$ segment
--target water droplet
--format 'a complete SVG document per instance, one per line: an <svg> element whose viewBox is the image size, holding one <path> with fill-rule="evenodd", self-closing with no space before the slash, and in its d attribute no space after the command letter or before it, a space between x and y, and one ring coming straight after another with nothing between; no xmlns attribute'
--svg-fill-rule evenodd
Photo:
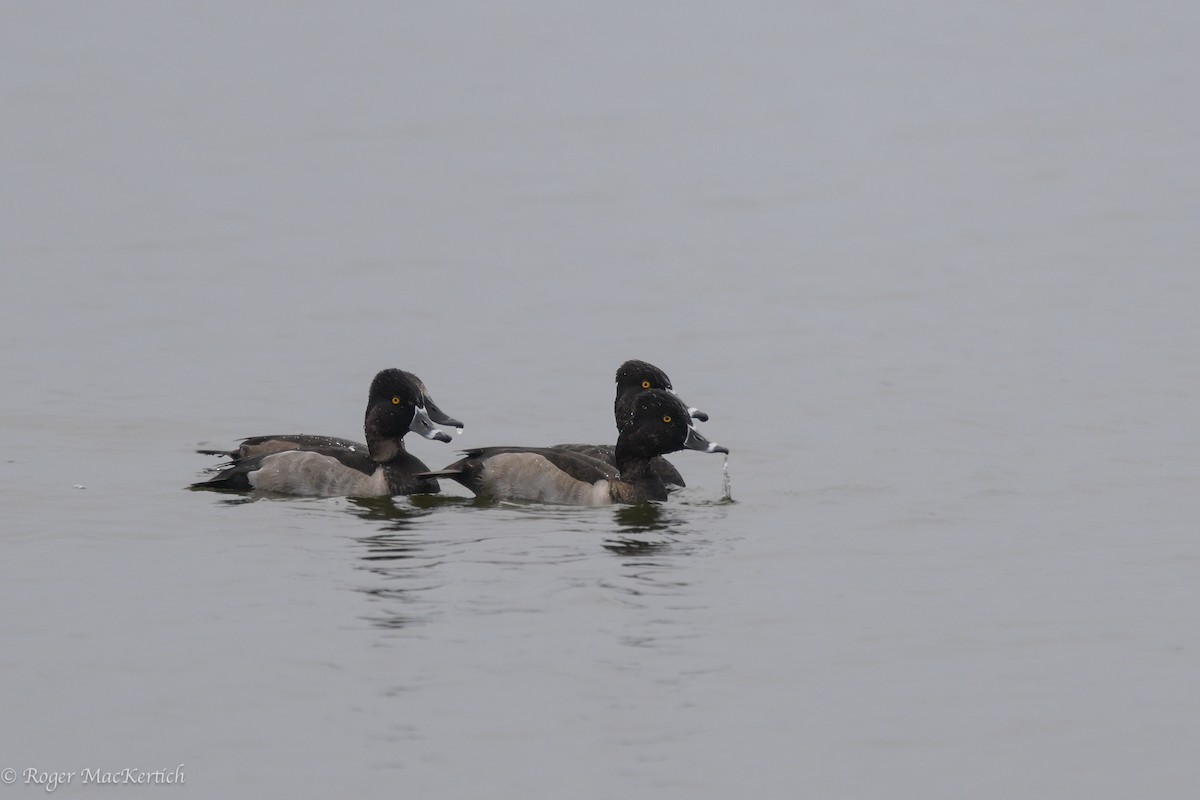
<svg viewBox="0 0 1200 800"><path fill-rule="evenodd" d="M462 435L464 431L464 427L458 427L457 429L456 427L456 432L458 435Z"/></svg>

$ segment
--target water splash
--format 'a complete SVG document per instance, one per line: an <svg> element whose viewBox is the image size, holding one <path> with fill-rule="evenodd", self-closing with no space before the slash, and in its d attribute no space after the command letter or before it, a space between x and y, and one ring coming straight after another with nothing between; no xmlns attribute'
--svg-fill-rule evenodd
<svg viewBox="0 0 1200 800"><path fill-rule="evenodd" d="M729 459L727 453L724 457L723 470L723 483L724 495L723 499L726 501L732 501L731 488L731 482L728 465Z"/></svg>

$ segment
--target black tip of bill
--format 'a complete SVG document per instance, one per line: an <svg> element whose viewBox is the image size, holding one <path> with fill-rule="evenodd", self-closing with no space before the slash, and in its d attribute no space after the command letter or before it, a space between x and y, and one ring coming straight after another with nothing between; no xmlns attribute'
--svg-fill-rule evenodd
<svg viewBox="0 0 1200 800"><path fill-rule="evenodd" d="M730 450L718 444L708 440L693 427L689 426L687 436L684 443L684 448L709 453L721 453L728 454Z"/></svg>

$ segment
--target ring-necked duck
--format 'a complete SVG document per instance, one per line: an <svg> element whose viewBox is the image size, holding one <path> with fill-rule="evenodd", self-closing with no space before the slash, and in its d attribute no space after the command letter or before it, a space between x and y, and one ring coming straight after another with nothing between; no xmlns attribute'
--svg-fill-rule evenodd
<svg viewBox="0 0 1200 800"><path fill-rule="evenodd" d="M573 505L603 505L617 503L637 503L668 498L666 486L651 464L654 457L686 448L711 453L729 453L728 449L706 439L692 427L688 408L674 395L662 390L647 390L639 393L633 402L631 415L619 436L615 449L615 466L580 453L559 448L490 447L468 450L465 458L438 471L423 474L428 477L449 477L465 486L477 495L497 499L524 500Z"/></svg>
<svg viewBox="0 0 1200 800"><path fill-rule="evenodd" d="M252 436L243 440L235 450L198 449L196 453L220 456L236 460L290 450L324 448L344 448L352 450L368 451L367 445L356 441L330 436L303 434ZM424 383L413 373L397 370L386 370L377 375L376 380L386 372L399 372L416 385L430 419L439 426L451 426L461 430L464 424L446 414L431 399Z"/></svg>
<svg viewBox="0 0 1200 800"><path fill-rule="evenodd" d="M634 400L640 393L652 389L666 391L678 397L669 378L664 371L653 365L641 360L628 360L621 365L615 374L616 394L614 402L614 414L618 432L622 431L632 417ZM561 444L555 448L577 452L597 459L615 466L615 448L611 445ZM652 467L668 489L686 487L684 479L676 468L665 458L658 456L652 460ZM708 421L708 415L696 408L688 407L688 415L700 421Z"/></svg>
<svg viewBox="0 0 1200 800"><path fill-rule="evenodd" d="M437 480L417 476L429 468L404 448L403 438L409 430L428 438L450 443L450 436L436 428L436 423L462 428L462 424L441 412L427 395L423 383L413 374L392 368L379 372L371 383L364 424L367 445L332 437L305 435L255 437L245 440L237 450L228 452L235 460L209 480L193 484L191 488L246 491L253 489L288 494L314 496L375 496L439 492Z"/></svg>

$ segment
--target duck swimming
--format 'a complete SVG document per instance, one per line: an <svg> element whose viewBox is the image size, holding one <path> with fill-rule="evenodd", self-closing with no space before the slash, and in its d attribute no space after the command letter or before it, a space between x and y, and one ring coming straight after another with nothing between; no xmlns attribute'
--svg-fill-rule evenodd
<svg viewBox="0 0 1200 800"><path fill-rule="evenodd" d="M728 449L709 441L692 427L688 406L666 390L652 389L640 392L633 400L630 414L614 449L614 464L577 452L556 447L490 447L467 450L463 459L438 471L423 473L418 477L453 479L481 497L505 500L521 500L570 505L600 505L667 500L667 486L652 464L657 456L687 448L709 453L729 453Z"/></svg>
<svg viewBox="0 0 1200 800"><path fill-rule="evenodd" d="M619 433L632 420L634 399L646 390L662 390L678 397L669 378L664 371L653 365L641 360L628 360L619 367L615 375L616 393L614 404L614 416ZM615 465L615 447L611 445L561 444L554 448L580 453L605 462L610 465ZM666 459L658 455L651 462L652 468L669 489L686 487L682 474ZM696 408L690 407L686 410L689 416L700 421L708 421L708 415Z"/></svg>
<svg viewBox="0 0 1200 800"><path fill-rule="evenodd" d="M371 382L364 422L366 445L332 437L307 435L263 436L246 439L233 451L200 451L227 455L235 459L211 479L194 484L189 488L240 491L257 490L304 496L381 496L439 492L437 480L419 476L429 468L406 450L402 439L410 430L428 439L451 442L450 436L436 427L437 423L461 428L463 424L445 415L428 396L423 383L413 374L395 368L380 371Z"/></svg>
<svg viewBox="0 0 1200 800"><path fill-rule="evenodd" d="M335 448L368 451L366 444L338 437L304 434L287 434L250 437L242 440L237 449L229 450L199 449L198 454L222 456L231 459L239 459L296 449ZM414 373L397 370L386 370L376 375L376 380L386 372L400 372L416 385L430 420L438 425L460 429L464 427L462 423L444 413L429 396L424 383Z"/></svg>

